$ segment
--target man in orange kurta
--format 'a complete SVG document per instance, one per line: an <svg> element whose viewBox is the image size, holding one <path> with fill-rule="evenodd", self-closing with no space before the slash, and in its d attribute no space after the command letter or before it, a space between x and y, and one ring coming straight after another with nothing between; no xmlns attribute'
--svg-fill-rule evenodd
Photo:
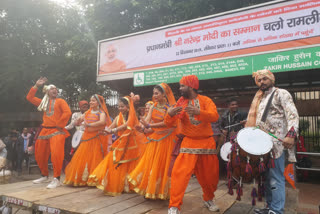
<svg viewBox="0 0 320 214"><path fill-rule="evenodd" d="M126 69L126 65L123 61L116 58L117 54L117 48L112 44L107 47L107 51L105 55L106 56L107 62L100 67L99 70L99 74L113 73L116 72L123 71Z"/></svg>
<svg viewBox="0 0 320 214"><path fill-rule="evenodd" d="M48 79L42 76L30 90L27 96L27 100L36 106L37 106L39 111L43 111L43 120L42 129L39 135L35 145L35 158L39 167L41 171L42 177L38 179L33 181L33 183L41 183L48 182L48 160L51 152L51 161L53 165L54 177L53 181L46 187L51 189L60 186L60 177L64 156L64 147L65 139L70 135L64 127L68 124L67 123L71 115L71 111L66 101L62 99L57 97L58 92L56 87L54 85L44 86L43 90L45 94L44 98L42 100L34 96L40 86L41 87Z"/></svg>
<svg viewBox="0 0 320 214"><path fill-rule="evenodd" d="M203 191L203 198L205 206L211 211L217 211L220 209L213 203L214 193L216 191L219 178L219 166L216 148L216 144L213 138L213 132L210 124L217 121L219 117L216 107L212 100L208 97L200 95L196 92L199 86L199 79L194 75L184 76L180 81L180 90L182 97L177 101L177 106L169 109L164 122L169 126L173 124L179 119L181 122L181 132L184 136L181 145L179 154L174 164L171 177L171 186L170 193L169 214L174 214L179 213L180 207L182 204L183 197L190 178L194 172Z"/></svg>

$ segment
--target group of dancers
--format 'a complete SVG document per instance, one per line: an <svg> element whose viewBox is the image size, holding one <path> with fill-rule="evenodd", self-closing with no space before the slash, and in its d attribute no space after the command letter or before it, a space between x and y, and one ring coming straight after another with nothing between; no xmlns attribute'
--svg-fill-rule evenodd
<svg viewBox="0 0 320 214"><path fill-rule="evenodd" d="M134 106L134 96L126 96L119 99L118 103L119 115L111 122L105 102L102 96L94 94L90 99L90 108L77 119L73 119L75 125L82 124L84 132L81 139L80 145L65 170L65 177L64 184L76 186L94 186L103 190L106 195L117 196L124 192L135 192L142 195L146 198L155 199L170 200L168 214L176 214L180 212L183 199L190 177L194 173L202 189L204 205L211 211L218 211L219 207L213 202L214 195L219 179L219 164L216 146L211 125L220 118L215 103L208 97L198 94L199 81L196 75L183 76L180 82L180 89L181 97L176 101L171 89L165 82L153 87L153 102L148 102L146 106L148 110L147 115L138 121ZM284 148L289 150L289 161L295 162L293 150L298 131L299 117L292 98L288 91L274 87L275 79L273 73L268 70L260 70L253 73L253 78L259 88L251 104L246 126L259 126L284 140L280 141L273 138L274 165L267 171L266 191L267 207L263 209L254 209L256 214L282 214L285 202L284 153ZM40 78L28 93L27 98L31 103L37 106L39 111L43 111L43 120L42 129L35 144L35 157L41 171L42 177L32 182L37 183L48 182L48 160L51 152L51 160L53 164L54 178L46 188L55 188L60 186L60 177L64 156L64 143L69 134L65 127L71 115L70 109L65 100L57 97L58 91L54 85L43 86L44 96L42 100L35 97L38 88L44 85L46 78ZM115 134L119 137L112 143L111 134ZM271 114L264 113L269 107Z"/></svg>
<svg viewBox="0 0 320 214"><path fill-rule="evenodd" d="M153 102L147 103L149 109L144 118L138 120L135 110L133 96L126 96L119 99L118 104L119 115L111 122L105 101L102 96L95 94L91 96L89 104L90 108L72 122L77 126L81 125L85 128L79 146L65 170L65 177L64 184L75 186L94 186L103 190L106 195L117 196L124 192L135 192L142 195L146 198L155 199L170 200L169 213L178 213L191 175L195 174L204 192L203 197L205 205L212 211L219 211L218 206L212 202L219 178L219 167L215 143L210 123L217 121L219 116L215 105L210 98L198 94L199 80L194 74L181 78L180 85L181 98L177 102L170 87L165 82L153 87ZM47 187L52 189L61 185L60 178L64 156L64 147L65 139L69 136L69 132L65 128L71 116L71 111L65 100L57 98L58 90L54 85L43 86L44 96L42 100L35 97L36 91L48 81L42 76L30 90L26 99L38 107L38 111L44 111L42 128L35 146L35 157L41 171L42 177L32 182L39 183L49 182L48 173L48 159L51 152L51 159L53 166L53 179ZM119 137L112 143L111 134L115 134ZM172 151L178 151L177 156L172 156Z"/></svg>

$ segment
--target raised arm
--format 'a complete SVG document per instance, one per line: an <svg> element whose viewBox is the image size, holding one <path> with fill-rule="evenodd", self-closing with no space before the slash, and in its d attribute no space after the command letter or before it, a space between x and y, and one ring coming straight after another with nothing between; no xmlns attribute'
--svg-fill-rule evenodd
<svg viewBox="0 0 320 214"><path fill-rule="evenodd" d="M26 99L31 103L36 106L39 106L41 102L41 99L36 97L35 96L36 93L39 87L43 86L43 85L47 80L47 78L45 77L40 77L37 81L35 85L32 87L27 95Z"/></svg>

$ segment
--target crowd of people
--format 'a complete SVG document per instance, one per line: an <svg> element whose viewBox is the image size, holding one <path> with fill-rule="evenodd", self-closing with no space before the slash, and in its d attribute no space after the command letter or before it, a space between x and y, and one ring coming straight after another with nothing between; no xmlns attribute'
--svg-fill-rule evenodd
<svg viewBox="0 0 320 214"><path fill-rule="evenodd" d="M61 185L60 176L63 169L65 173L64 184L75 186L94 186L102 190L106 195L116 196L126 192L135 192L142 195L146 198L153 199L170 200L168 213L172 214L179 213L182 205L184 194L191 176L195 176L202 188L204 205L211 211L215 212L220 209L214 201L214 196L219 179L219 167L225 166L218 157L220 146L236 136L238 131L244 128L258 125L281 138L283 142L273 139L273 146L275 162L274 167L268 170L266 189L267 208L263 209L256 209L255 213L264 214L283 213L285 199L284 170L284 149L289 149L289 160L294 163L295 159L292 150L298 131L298 115L291 96L286 90L276 88L274 75L269 70L261 70L254 73L253 77L259 89L251 105L249 114L238 110L238 101L232 98L228 99L228 109L220 118L215 103L208 97L198 93L199 81L196 75L184 76L180 81L180 91L181 97L176 100L169 85L162 83L153 87L153 95L142 110L135 108L135 103L139 97L132 95L121 97L118 102L119 114L111 121L104 98L96 94L92 95L89 103L85 101L79 101L80 112L73 113L71 118L71 111L66 101L57 97L58 93L56 86L52 85L44 86L48 79L41 77L30 90L27 96L27 100L36 106L38 110L43 112L43 122L35 143L35 131L24 128L21 134L13 130L4 140L8 153L7 157L12 163L11 168L21 172L21 165L24 160L28 163L29 148L34 146L36 160L41 172L41 177L33 181L34 184L49 182L48 160L50 155L53 166L53 178L46 188L55 188ZM73 129L82 133L77 148L71 148L70 142L66 141ZM44 95L42 99L35 97L37 90L43 86Z"/></svg>
<svg viewBox="0 0 320 214"><path fill-rule="evenodd" d="M14 129L10 130L7 136L3 138L2 144L3 146L4 147L0 150L5 149L5 153L6 161L9 164L5 164L9 170L17 171L18 175L21 175L24 161L27 169L29 166L29 157L33 154L35 141L36 132L35 129L33 129L23 128L20 133L17 129Z"/></svg>

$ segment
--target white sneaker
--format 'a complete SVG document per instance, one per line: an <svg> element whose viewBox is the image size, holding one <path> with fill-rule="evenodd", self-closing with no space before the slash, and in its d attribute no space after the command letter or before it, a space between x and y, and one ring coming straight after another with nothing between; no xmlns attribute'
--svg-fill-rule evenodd
<svg viewBox="0 0 320 214"><path fill-rule="evenodd" d="M178 208L176 207L170 207L172 208L168 209L168 214L180 214L180 212Z"/></svg>
<svg viewBox="0 0 320 214"><path fill-rule="evenodd" d="M34 180L33 181L34 184L46 183L49 182L48 176L42 176L41 178Z"/></svg>
<svg viewBox="0 0 320 214"><path fill-rule="evenodd" d="M212 200L208 200L210 201L205 201L204 204L210 211L215 212L219 211L219 207L215 204L214 203Z"/></svg>
<svg viewBox="0 0 320 214"><path fill-rule="evenodd" d="M51 182L46 188L51 189L53 189L61 185L60 181L56 178L54 178Z"/></svg>

